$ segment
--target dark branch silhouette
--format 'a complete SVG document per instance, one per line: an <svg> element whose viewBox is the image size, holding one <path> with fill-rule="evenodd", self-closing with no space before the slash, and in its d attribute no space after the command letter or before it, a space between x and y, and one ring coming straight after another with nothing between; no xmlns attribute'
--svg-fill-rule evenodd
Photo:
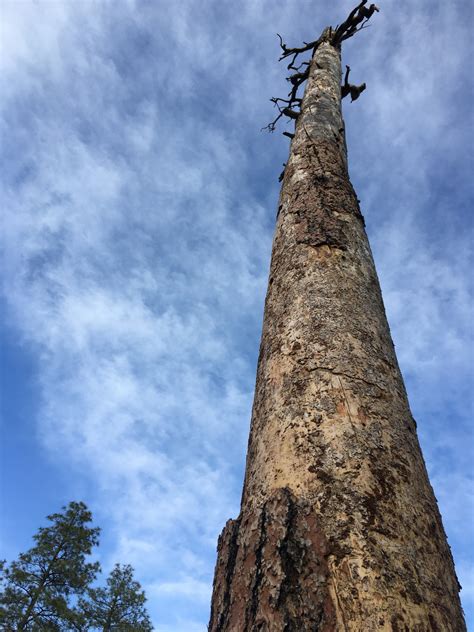
<svg viewBox="0 0 474 632"><path fill-rule="evenodd" d="M366 27L366 23L375 12L379 12L379 8L375 4L371 4L369 8L365 7L367 0L363 0L356 8L352 10L348 17L341 25L336 28L333 39L333 45L338 46L345 40L353 36L357 32Z"/></svg>
<svg viewBox="0 0 474 632"><path fill-rule="evenodd" d="M292 87L287 99L276 97L270 99L278 109L278 115L274 120L262 129L272 132L276 129L276 125L283 116L291 120L296 120L300 113L297 108L301 107L302 100L298 95L298 91L309 77L311 61L306 60L297 64L299 55L309 52L313 56L318 46L324 42L329 42L332 46L339 47L343 41L353 36L359 31L368 27L367 22L379 9L374 3L366 8L367 0L362 0L349 14L346 20L334 30L330 27L326 28L318 39L310 42L304 42L302 47L288 47L283 40L282 36L277 33L281 50L280 62L284 59L291 58L287 69L295 72L286 78ZM358 86L350 84L348 80L351 68L347 67L344 83L341 87L341 98L351 94L351 101L357 100L366 87L365 83ZM291 133L284 131L284 135L292 137Z"/></svg>
<svg viewBox="0 0 474 632"><path fill-rule="evenodd" d="M299 117L299 112L292 109L292 105L300 106L302 99L298 98L283 99L283 98L272 97L270 100L275 104L279 111L278 115L272 122L262 129L263 130L269 129L267 130L271 132L275 131L276 124L281 117L284 116L289 117L287 118L295 120ZM280 102L287 104L284 106L280 106Z"/></svg>
<svg viewBox="0 0 474 632"><path fill-rule="evenodd" d="M280 41L280 46L283 52L279 59L281 61L289 56L293 55L293 59L287 67L289 69L291 69L298 55L305 52L312 50L314 51L320 42L319 39L309 43L303 42L304 46L299 48L288 48L283 41L281 35L277 33L277 35Z"/></svg>
<svg viewBox="0 0 474 632"><path fill-rule="evenodd" d="M344 83L341 87L341 99L345 98L349 93L351 96L351 102L355 101L366 88L366 84L364 83L358 86L349 83L350 66L346 65L346 71L344 81Z"/></svg>

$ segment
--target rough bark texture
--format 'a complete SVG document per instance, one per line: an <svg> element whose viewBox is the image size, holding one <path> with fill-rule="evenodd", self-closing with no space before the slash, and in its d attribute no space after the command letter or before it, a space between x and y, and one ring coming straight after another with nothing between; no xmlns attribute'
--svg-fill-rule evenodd
<svg viewBox="0 0 474 632"><path fill-rule="evenodd" d="M357 198L348 177L344 128L340 105L340 51L327 41L316 49L284 177L274 242L258 369L241 512L238 520L228 522L219 540L210 625L211 632L369 631L416 632L460 632L465 630L454 567L435 498L428 479L384 311L380 289Z"/></svg>

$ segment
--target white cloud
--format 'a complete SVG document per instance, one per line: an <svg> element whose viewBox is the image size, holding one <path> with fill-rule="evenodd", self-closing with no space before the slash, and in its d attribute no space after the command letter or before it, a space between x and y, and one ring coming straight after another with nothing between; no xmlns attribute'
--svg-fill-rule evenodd
<svg viewBox="0 0 474 632"><path fill-rule="evenodd" d="M157 625L155 628L155 632L205 632L205 628L201 622L198 622L187 619L183 619L178 616L177 620L170 625Z"/></svg>
<svg viewBox="0 0 474 632"><path fill-rule="evenodd" d="M191 577L184 577L181 581L171 582L165 582L153 584L149 587L149 591L150 595L173 595L171 596L183 595L192 599L193 600L199 600L205 603L206 605L210 603L211 593L211 588L207 582L197 581Z"/></svg>

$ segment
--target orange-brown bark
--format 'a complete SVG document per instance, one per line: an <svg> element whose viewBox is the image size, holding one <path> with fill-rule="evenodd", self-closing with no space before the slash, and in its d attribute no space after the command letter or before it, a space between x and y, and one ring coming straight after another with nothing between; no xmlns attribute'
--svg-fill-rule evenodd
<svg viewBox="0 0 474 632"><path fill-rule="evenodd" d="M376 272L357 199L348 176L344 129L340 104L340 51L327 37L316 49L284 176L279 205L264 320L241 512L238 520L228 522L219 541L210 626L211 632L281 632L298 631L383 632L462 632L465 627L458 594L459 588L437 505L427 474L390 334Z"/></svg>

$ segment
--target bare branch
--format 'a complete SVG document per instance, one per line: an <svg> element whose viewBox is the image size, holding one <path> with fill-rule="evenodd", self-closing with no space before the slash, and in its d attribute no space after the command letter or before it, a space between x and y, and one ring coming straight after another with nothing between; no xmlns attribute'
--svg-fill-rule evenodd
<svg viewBox="0 0 474 632"><path fill-rule="evenodd" d="M299 54L315 49L319 43L319 39L308 43L304 42L304 46L297 48L288 48L284 42L280 34L276 33L280 41L280 46L283 52L279 59L279 62L287 57L294 56L287 68L289 69L293 66L296 59Z"/></svg>
<svg viewBox="0 0 474 632"><path fill-rule="evenodd" d="M309 67L304 73L298 72L294 74L289 76L287 79L293 86L298 85L299 85L308 78L309 74Z"/></svg>
<svg viewBox="0 0 474 632"><path fill-rule="evenodd" d="M374 12L379 12L379 8L375 4L371 4L369 8L366 8L367 0L362 0L350 13L347 19L340 25L336 29L331 43L335 46L338 46L345 40L351 37L361 30L366 29L366 24Z"/></svg>
<svg viewBox="0 0 474 632"><path fill-rule="evenodd" d="M362 92L366 89L366 84L364 83L358 86L349 83L349 75L351 70L350 66L346 65L346 71L344 79L344 83L341 87L341 99L343 99L350 94L351 96L351 102L357 100Z"/></svg>
<svg viewBox="0 0 474 632"><path fill-rule="evenodd" d="M260 129L262 131L267 130L271 133L275 131L276 124L283 115L290 119L295 120L300 116L300 112L294 110L287 106L288 107L281 108L277 102L276 104L277 99L285 102L287 100L281 99L272 98L271 100L278 106L279 112L278 116L270 123L266 126Z"/></svg>
<svg viewBox="0 0 474 632"><path fill-rule="evenodd" d="M282 114L288 117L289 118L296 120L299 117L300 113L300 112L295 111L288 107L287 107L282 110Z"/></svg>
<svg viewBox="0 0 474 632"><path fill-rule="evenodd" d="M283 108L280 108L279 102L287 103L287 107L291 107L294 103L295 104L299 106L301 105L302 99L301 98L291 99L286 99L273 97L269 100L272 102L278 107L281 112Z"/></svg>
<svg viewBox="0 0 474 632"><path fill-rule="evenodd" d="M315 47L319 43L319 39L312 42L306 43L308 42L303 42L304 46L302 47L288 48L284 42L280 34L276 33L280 41L280 46L283 52L279 60L280 61L285 58L291 55L298 54L308 51Z"/></svg>
<svg viewBox="0 0 474 632"><path fill-rule="evenodd" d="M279 115L270 123L266 126L261 128L261 132L267 130L271 133L275 132L276 124L283 115L283 111L280 111Z"/></svg>
<svg viewBox="0 0 474 632"><path fill-rule="evenodd" d="M310 62L308 61L304 61L306 62L302 62L298 67L292 66L288 66L288 70L294 70L297 72L299 72L301 68L305 66L308 67L310 66Z"/></svg>
<svg viewBox="0 0 474 632"><path fill-rule="evenodd" d="M312 55L322 42L328 42L334 46L340 46L343 41L351 37L368 26L367 23L374 12L379 12L379 8L373 4L366 8L367 0L362 0L349 14L346 20L334 30L330 27L326 28L318 39L310 42L304 42L302 47L288 47L279 33L277 33L281 50L279 61L291 57L287 69L295 72L286 79L293 86L286 99L273 97L271 101L278 107L279 114L270 124L263 128L273 132L278 121L283 116L296 120L300 113L292 108L296 105L300 109L303 100L297 96L299 88L309 77L311 61L304 61L299 64L295 63L299 55L312 50ZM348 73L346 73L345 83L341 88L342 98L350 94L352 100L356 100L365 88L365 83L357 87L348 83Z"/></svg>
<svg viewBox="0 0 474 632"><path fill-rule="evenodd" d="M357 28L347 33L341 38L341 42L347 39L348 39L360 31L370 27L371 25L366 24L367 20Z"/></svg>

